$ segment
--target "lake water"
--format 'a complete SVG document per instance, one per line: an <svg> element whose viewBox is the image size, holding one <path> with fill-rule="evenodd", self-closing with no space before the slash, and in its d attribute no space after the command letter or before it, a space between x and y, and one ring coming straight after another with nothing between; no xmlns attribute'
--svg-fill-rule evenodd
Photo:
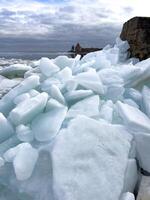
<svg viewBox="0 0 150 200"><path fill-rule="evenodd" d="M47 57L51 59L61 55L66 55L70 57L71 57L71 53L65 52L0 52L0 67L7 66L11 64L22 63L27 63L33 60L37 60L41 58L42 57Z"/></svg>

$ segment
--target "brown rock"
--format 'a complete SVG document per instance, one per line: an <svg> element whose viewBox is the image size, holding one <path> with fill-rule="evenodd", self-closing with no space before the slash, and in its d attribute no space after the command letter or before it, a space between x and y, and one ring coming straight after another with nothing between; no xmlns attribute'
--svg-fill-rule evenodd
<svg viewBox="0 0 150 200"><path fill-rule="evenodd" d="M98 48L86 48L80 47L82 46L78 43L75 47L75 55L79 54L79 55L83 56L87 54L88 53L98 51L102 49Z"/></svg>
<svg viewBox="0 0 150 200"><path fill-rule="evenodd" d="M127 40L130 46L130 48L129 50L131 54L131 57L135 57L141 59L139 60L143 60L149 57L150 57L150 17L135 17L131 19L124 24L123 27L120 37L123 40Z"/></svg>

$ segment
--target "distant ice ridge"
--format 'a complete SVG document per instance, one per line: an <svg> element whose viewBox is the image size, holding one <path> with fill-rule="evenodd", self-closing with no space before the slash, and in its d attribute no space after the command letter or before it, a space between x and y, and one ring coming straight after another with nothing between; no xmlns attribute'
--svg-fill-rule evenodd
<svg viewBox="0 0 150 200"><path fill-rule="evenodd" d="M137 182L139 166L137 166L137 160L141 168L150 173L150 118L150 58L141 62L134 58L128 58L128 43L117 38L116 43L113 47L107 46L101 51L90 53L82 58L78 55L73 59L66 56L59 56L54 59L43 58L34 62L30 65L22 64L13 65L0 70L0 92L1 96L0 105L0 199L5 200L104 200L134 200L134 189ZM11 77L11 73L23 76L23 79L9 79L3 76Z"/></svg>

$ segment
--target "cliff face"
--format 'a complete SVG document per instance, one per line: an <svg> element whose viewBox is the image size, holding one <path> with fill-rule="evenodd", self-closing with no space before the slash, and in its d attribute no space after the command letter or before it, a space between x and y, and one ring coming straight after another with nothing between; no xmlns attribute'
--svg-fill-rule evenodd
<svg viewBox="0 0 150 200"><path fill-rule="evenodd" d="M130 46L130 49L131 57L136 57L142 60L147 58L150 57L150 17L135 17L131 19L124 24L123 27L120 37L123 40L127 40Z"/></svg>

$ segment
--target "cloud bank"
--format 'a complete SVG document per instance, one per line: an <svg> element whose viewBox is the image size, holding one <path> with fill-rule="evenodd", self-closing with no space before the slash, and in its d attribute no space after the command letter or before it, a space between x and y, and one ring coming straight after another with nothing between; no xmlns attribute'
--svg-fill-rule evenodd
<svg viewBox="0 0 150 200"><path fill-rule="evenodd" d="M140 0L114 0L116 1L108 0L44 0L1 0L0 7L0 37L1 39L0 44L4 43L4 41L9 43L13 43L13 40L17 41L21 41L27 44L32 40L33 44L35 40L43 42L50 41L49 48L55 44L59 49L62 44L65 44L66 50L70 44L76 42L80 41L83 45L92 46L90 45L96 46L97 44L103 47L106 43L111 43L117 35L119 35L123 22L136 15L145 15L149 12L146 5L144 9L141 13L141 5ZM142 5L143 6L146 0L143 0ZM8 45L5 42L5 47Z"/></svg>

